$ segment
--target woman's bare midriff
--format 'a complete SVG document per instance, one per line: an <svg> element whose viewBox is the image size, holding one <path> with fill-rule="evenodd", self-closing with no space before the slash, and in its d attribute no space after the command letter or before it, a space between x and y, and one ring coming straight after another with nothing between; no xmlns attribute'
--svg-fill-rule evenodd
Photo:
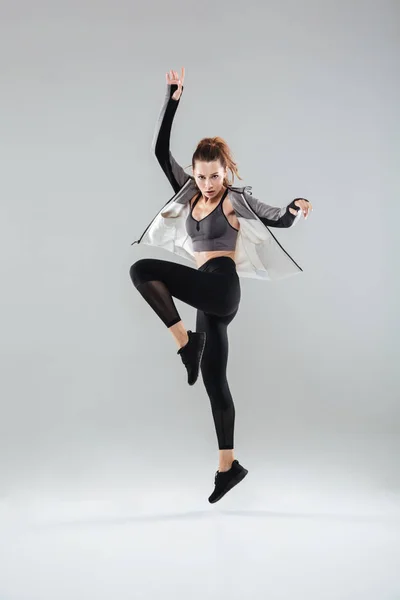
<svg viewBox="0 0 400 600"><path fill-rule="evenodd" d="M208 252L195 252L195 258L197 265L198 269L201 266L206 262L212 258L214 258L220 256L226 256L231 257L235 262L235 251L228 252L224 251L212 251Z"/></svg>
<svg viewBox="0 0 400 600"><path fill-rule="evenodd" d="M205 203L203 197L197 202L192 214L193 218L199 221L203 219L214 210L221 200L221 194L216 202L215 200ZM196 262L198 268L212 258L223 256L227 256L231 258L235 261L235 250L231 251L210 251L196 252L194 253ZM225 197L222 207L225 215L230 224L235 228L239 230L240 228L240 224L237 218L228 195ZM198 194L197 193L190 201L190 207L193 203Z"/></svg>

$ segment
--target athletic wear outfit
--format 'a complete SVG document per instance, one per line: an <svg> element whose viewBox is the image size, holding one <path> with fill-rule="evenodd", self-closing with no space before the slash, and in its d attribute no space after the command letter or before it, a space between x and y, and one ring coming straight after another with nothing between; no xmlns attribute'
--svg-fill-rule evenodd
<svg viewBox="0 0 400 600"><path fill-rule="evenodd" d="M182 320L172 298L176 298L197 309L196 332L204 332L206 336L205 347L202 338L198 343L205 349L199 354L195 343L186 346L178 351L185 365L192 369L188 376L188 383L192 385L197 378L196 363L189 359L190 355L197 356L201 364L201 370L205 387L209 396L218 440L219 449L232 449L234 445L234 426L235 410L226 375L228 355L228 342L227 327L238 312L241 294L240 284L234 260L227 256L219 256L208 260L196 270L191 267L168 261L150 258L141 259L132 265L130 271L131 279L137 289L168 328ZM213 245L232 247L232 232L237 235L223 213L221 200L219 205L201 221L188 221L188 231L193 233L202 248L207 248L207 233L202 234L202 228L212 236Z"/></svg>
<svg viewBox="0 0 400 600"><path fill-rule="evenodd" d="M279 279L303 272L301 268L274 236L270 228L292 228L302 217L302 211L294 204L298 197L285 207L271 206L253 196L251 186L235 187L228 185L227 195L240 226L236 239L235 254L236 269L239 276L268 280ZM195 252L200 239L192 238L193 231L188 230L188 218L191 211L190 201L200 192L193 177L186 172L173 156L169 147L169 142L173 119L180 101L173 100L172 95L177 88L177 85L167 85L166 93L153 140L153 150L174 191L174 195L158 212L139 238L131 243L148 245L166 250L184 258L197 267ZM229 228L230 236L226 232L222 238L222 249L231 248L234 231ZM208 224L208 216L204 221L200 221L200 232L204 232ZM215 250L216 243L209 236L208 247ZM289 211L290 207L298 212L294 215ZM145 201L139 198L138 203ZM226 235L228 242L223 241Z"/></svg>
<svg viewBox="0 0 400 600"><path fill-rule="evenodd" d="M251 246L265 246L267 226L291 227L299 217L291 214L288 207L298 209L293 202L285 209L271 207L251 197L250 187L239 189L229 185L217 206L204 219L196 220L193 216L193 210L201 194L195 200L192 207L189 202L198 189L193 179L177 164L170 151L169 143L172 120L179 102L171 98L177 86L169 85L153 144L156 156L175 192L174 196L153 220L137 242L162 247L192 260L198 251L236 250L235 261L227 256L213 257L197 269L188 266L164 260L148 258L138 260L130 267L130 275L135 287L168 328L182 320L172 298L176 298L197 309L196 333L189 331L189 343L178 351L188 371L188 383L193 386L200 366L205 387L210 399L219 449L234 449L235 410L226 375L228 352L227 328L238 312L241 294L238 267L239 262L241 276L271 279L265 258L251 250ZM214 491L208 501L215 502L244 477L248 472L235 460L230 471L216 474ZM275 239L275 261L269 267L273 277L286 276L302 270ZM240 225L239 231L231 225L223 210L223 203L228 194Z"/></svg>

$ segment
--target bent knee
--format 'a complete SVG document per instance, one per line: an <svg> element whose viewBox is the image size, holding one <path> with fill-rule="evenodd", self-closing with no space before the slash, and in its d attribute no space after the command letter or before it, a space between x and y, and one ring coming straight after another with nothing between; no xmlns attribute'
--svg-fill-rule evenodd
<svg viewBox="0 0 400 600"><path fill-rule="evenodd" d="M132 281L135 286L136 287L152 278L151 271L151 259L145 258L137 260L134 264L131 265L129 273Z"/></svg>

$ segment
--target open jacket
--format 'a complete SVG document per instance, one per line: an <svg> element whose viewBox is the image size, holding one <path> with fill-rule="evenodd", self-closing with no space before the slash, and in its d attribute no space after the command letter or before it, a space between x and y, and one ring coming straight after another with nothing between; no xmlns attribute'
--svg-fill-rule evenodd
<svg viewBox="0 0 400 600"><path fill-rule="evenodd" d="M252 195L251 186L239 187L228 186L228 195L240 225L236 246L235 259L238 276L269 280L283 278L301 272L301 268L282 246L271 232L269 227L293 227L303 213L294 203L295 199L285 208L271 206L259 200ZM152 149L174 190L174 194L157 214L138 240L134 241L131 245L142 243L148 245L162 248L183 257L196 264L192 242L186 230L186 219L190 210L190 201L198 191L194 177L188 174L176 161L170 151L170 135L174 116L180 101L173 100L172 96L178 85L167 84L166 94L157 124L153 140ZM294 216L289 210L290 207L298 211Z"/></svg>

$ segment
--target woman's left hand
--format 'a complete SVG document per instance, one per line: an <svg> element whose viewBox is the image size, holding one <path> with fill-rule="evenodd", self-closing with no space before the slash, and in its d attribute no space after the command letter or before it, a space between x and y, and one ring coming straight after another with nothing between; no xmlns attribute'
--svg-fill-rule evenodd
<svg viewBox="0 0 400 600"><path fill-rule="evenodd" d="M310 202L305 199L301 199L294 200L294 204L300 208L303 212L305 218L307 218L309 213L309 212L313 210L312 205ZM297 215L298 213L299 212L292 208L289 208L289 210L292 214Z"/></svg>

